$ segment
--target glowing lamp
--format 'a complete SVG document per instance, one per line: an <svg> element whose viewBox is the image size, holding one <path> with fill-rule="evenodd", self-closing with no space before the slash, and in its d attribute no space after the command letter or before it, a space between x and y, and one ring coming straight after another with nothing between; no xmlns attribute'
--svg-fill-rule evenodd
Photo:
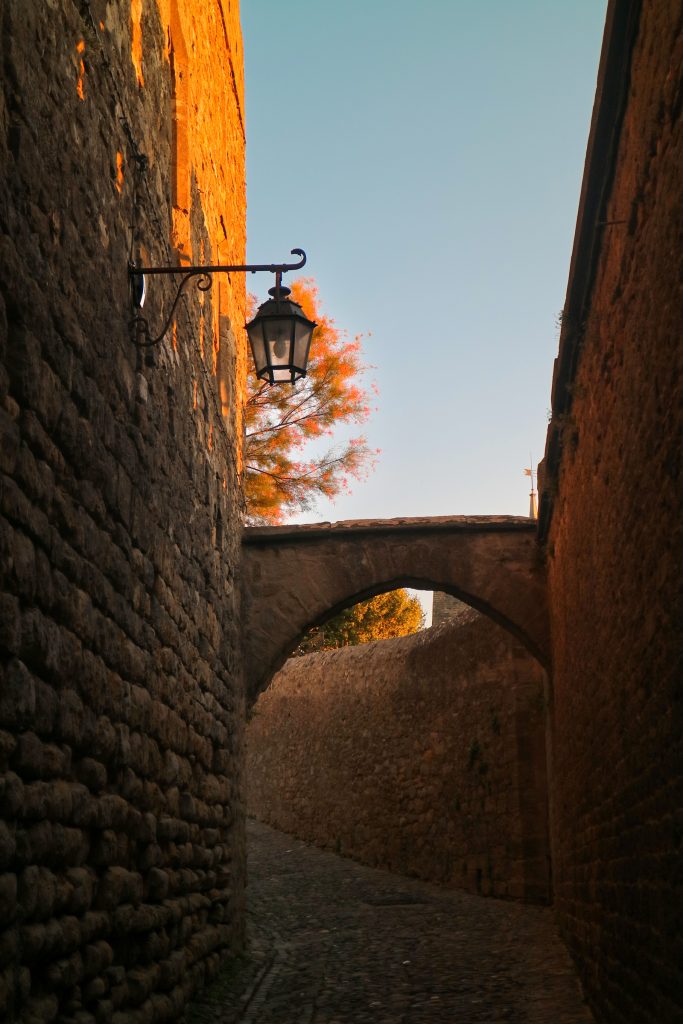
<svg viewBox="0 0 683 1024"><path fill-rule="evenodd" d="M183 266L145 266L129 262L130 297L133 311L130 327L133 342L140 348L149 349L159 344L171 326L177 305L187 283L194 280L199 290L207 291L211 288L213 273L245 273L268 272L275 274L276 285L269 290L270 298L260 306L254 318L246 327L255 363L257 377L269 383L292 383L306 376L311 337L316 324L305 317L300 305L289 298L290 290L282 285L282 273L302 268L306 262L306 253L300 249L292 249L292 254L300 257L298 263ZM166 275L180 278L170 310L159 333L153 336L147 320L140 312L145 300L147 276Z"/></svg>
<svg viewBox="0 0 683 1024"><path fill-rule="evenodd" d="M311 337L316 324L305 316L300 305L289 298L290 289L281 285L278 274L277 285L269 290L270 298L261 305L253 319L246 326L255 366L257 378L272 383L293 383L306 376Z"/></svg>

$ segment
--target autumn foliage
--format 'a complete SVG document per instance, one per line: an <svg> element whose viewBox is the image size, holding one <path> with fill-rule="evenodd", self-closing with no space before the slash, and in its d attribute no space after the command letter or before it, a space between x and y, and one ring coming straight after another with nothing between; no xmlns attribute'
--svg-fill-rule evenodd
<svg viewBox="0 0 683 1024"><path fill-rule="evenodd" d="M409 595L404 588L378 595L344 610L321 626L310 630L296 650L298 655L408 635L417 632L424 624L424 615L419 600Z"/></svg>
<svg viewBox="0 0 683 1024"><path fill-rule="evenodd" d="M268 386L249 374L246 410L245 477L244 481L248 519L253 524L279 524L290 514L310 509L319 497L332 498L349 487L350 478L362 478L372 465L375 453L369 449L362 435L340 444L321 448L321 444L340 425L362 423L370 413L370 396L360 383L364 370L359 337L350 341L317 307L317 288L309 278L291 283L292 298L301 305L307 317L318 322L313 336L307 377L293 385Z"/></svg>

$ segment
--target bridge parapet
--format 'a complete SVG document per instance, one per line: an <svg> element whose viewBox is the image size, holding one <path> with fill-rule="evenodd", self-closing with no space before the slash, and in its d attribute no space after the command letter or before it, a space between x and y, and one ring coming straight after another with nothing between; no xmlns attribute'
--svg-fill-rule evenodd
<svg viewBox="0 0 683 1024"><path fill-rule="evenodd" d="M248 700L254 701L309 628L322 623L342 609L375 594L401 586L443 591L453 594L489 616L513 634L547 667L549 652L544 563L534 521L520 517L498 516L457 516L344 521L276 527L249 527L243 533L243 592Z"/></svg>

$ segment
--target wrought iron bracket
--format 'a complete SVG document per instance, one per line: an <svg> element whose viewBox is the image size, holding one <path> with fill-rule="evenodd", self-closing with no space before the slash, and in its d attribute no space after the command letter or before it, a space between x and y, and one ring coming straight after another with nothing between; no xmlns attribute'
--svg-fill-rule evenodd
<svg viewBox="0 0 683 1024"><path fill-rule="evenodd" d="M145 288L145 277L153 275L181 275L183 279L178 283L176 294L169 312L158 335L152 336L147 319L137 311L130 322L130 327L133 341L140 348L153 347L161 342L171 326L177 306L186 284L194 278L198 289L205 292L212 287L212 274L217 273L246 273L269 272L276 275L276 295L280 292L282 273L300 269L306 264L306 255L303 249L293 248L290 253L301 258L296 263L227 265L184 266L174 267L146 267L132 263L128 265L131 299L134 309L139 310L144 302Z"/></svg>

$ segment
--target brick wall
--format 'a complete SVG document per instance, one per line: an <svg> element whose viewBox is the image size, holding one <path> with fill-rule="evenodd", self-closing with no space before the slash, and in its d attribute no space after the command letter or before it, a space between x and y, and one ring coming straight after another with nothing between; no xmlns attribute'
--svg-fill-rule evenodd
<svg viewBox="0 0 683 1024"><path fill-rule="evenodd" d="M240 771L243 705L236 576L239 554L238 415L244 345L234 329L244 315L244 280L187 297L152 367L129 340L128 266L137 149L148 155L149 167L138 183L135 253L166 264L186 255L244 259L244 141L241 123L241 55L237 3L122 3L6 0L0 13L3 59L0 72L0 567L0 1019L25 1022L139 1022L171 1020L216 964L243 941L244 848ZM183 208L170 186L179 158L173 48L191 79L184 112L192 139ZM154 329L170 296L170 284L153 281L147 310Z"/></svg>
<svg viewBox="0 0 683 1024"><path fill-rule="evenodd" d="M561 424L563 444L547 545L554 670L553 788L554 886L559 918L599 1021L615 1024L670 1024L683 1018L680 881L683 852L683 734L680 624L682 559L680 501L681 382L680 311L681 192L680 71L683 55L680 4L649 1L642 5L613 180L605 213L600 255L571 391L572 403Z"/></svg>
<svg viewBox="0 0 683 1024"><path fill-rule="evenodd" d="M248 812L276 827L369 864L483 894L542 901L548 898L548 866L544 726L543 674L535 661L487 619L471 612L460 621L409 637L290 660L255 705L247 734Z"/></svg>

